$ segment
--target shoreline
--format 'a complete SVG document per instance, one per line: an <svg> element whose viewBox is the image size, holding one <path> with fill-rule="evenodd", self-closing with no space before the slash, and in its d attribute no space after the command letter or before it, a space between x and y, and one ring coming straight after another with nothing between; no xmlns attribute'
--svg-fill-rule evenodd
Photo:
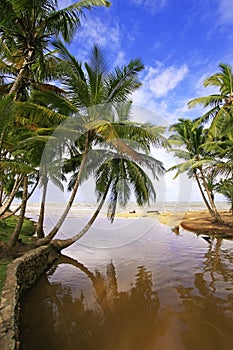
<svg viewBox="0 0 233 350"><path fill-rule="evenodd" d="M208 211L201 211L197 213L193 212L187 212L183 219L180 223L180 225L183 229L194 232L198 234L203 234L213 236L218 236L224 238L233 238L233 228L219 223L215 223L213 219L210 215ZM230 224L233 224L233 217L231 212L224 210L219 212L222 219Z"/></svg>
<svg viewBox="0 0 233 350"><path fill-rule="evenodd" d="M177 211L168 211L160 213L153 212L149 213L121 213L116 215L116 217L123 218L149 217L154 217L158 219L159 223L169 226L178 233L180 228L189 231L199 234L211 235L215 235L220 236L224 238L233 238L233 227L226 226L221 224L215 223L207 210L190 210L181 212ZM226 221L232 224L233 222L233 218L232 213L226 210L220 210L219 212L224 221Z"/></svg>

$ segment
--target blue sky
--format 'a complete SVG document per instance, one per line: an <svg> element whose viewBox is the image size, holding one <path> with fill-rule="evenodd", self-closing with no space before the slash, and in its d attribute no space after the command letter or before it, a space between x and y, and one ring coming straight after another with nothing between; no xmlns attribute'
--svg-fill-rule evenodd
<svg viewBox="0 0 233 350"><path fill-rule="evenodd" d="M200 110L188 110L187 103L190 99L212 92L211 89L202 88L202 82L205 77L217 71L219 62L233 63L233 48L232 44L233 36L233 0L117 0L113 0L110 8L99 8L87 13L87 19L82 21L82 25L70 47L71 51L81 59L87 59L90 49L94 43L99 44L105 51L109 64L113 66L125 64L132 58L139 57L144 61L145 69L141 76L143 87L134 94L134 103L156 111L171 123L179 117L195 117L200 115ZM60 5L66 6L74 1L59 1Z"/></svg>
<svg viewBox="0 0 233 350"><path fill-rule="evenodd" d="M146 108L146 113L135 114L135 118L142 122L149 121L159 124L164 123L169 125L175 122L179 118L191 118L198 117L203 113L203 109L188 110L187 102L196 97L207 95L214 92L213 88L205 88L201 85L205 77L218 71L218 63L223 62L233 65L233 0L113 0L110 8L101 7L86 13L86 19L82 19L80 28L70 46L70 51L81 60L87 60L92 44L98 44L104 51L110 67L127 64L131 58L140 57L145 65L145 69L141 75L142 87L133 96L134 105ZM201 200L196 187L184 176L176 181L172 180L172 173L166 176L166 199L175 200L183 193L189 192L190 196L186 194L179 200ZM157 151L153 154L163 161L167 168L179 161L162 151ZM76 1L68 0L59 0L59 7L65 7ZM190 193L193 186L193 194Z"/></svg>

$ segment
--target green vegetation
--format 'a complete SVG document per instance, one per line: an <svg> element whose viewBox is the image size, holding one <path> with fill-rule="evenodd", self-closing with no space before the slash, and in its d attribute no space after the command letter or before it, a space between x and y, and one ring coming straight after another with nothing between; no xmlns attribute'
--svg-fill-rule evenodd
<svg viewBox="0 0 233 350"><path fill-rule="evenodd" d="M0 220L0 242L8 242L14 230L18 220L19 219L15 216L8 217L10 218ZM34 242L36 237L32 237L35 232L35 227L34 223L30 220L26 218L24 218L24 220L22 228L20 234L19 239L22 245L25 246L27 245L30 246L30 243ZM17 253L17 251L13 251L7 253L6 256L3 254L1 254L0 261L0 295L1 297L1 292L5 281L7 266L12 260L15 256L15 252ZM0 252L3 247L0 244Z"/></svg>
<svg viewBox="0 0 233 350"><path fill-rule="evenodd" d="M18 220L18 216L12 216L8 218L0 220L0 240L6 242L8 241L12 234L16 225ZM35 231L35 227L34 223L30 220L26 218L24 218L24 220L20 234L19 239L24 243L29 243L33 240L32 236L34 235Z"/></svg>
<svg viewBox="0 0 233 350"><path fill-rule="evenodd" d="M10 260L6 260L4 261L0 261L0 298L1 296L1 295L4 284L6 276L7 266L10 262Z"/></svg>
<svg viewBox="0 0 233 350"><path fill-rule="evenodd" d="M70 43L79 28L81 15L95 6L109 6L110 2L102 0L81 0L64 9L58 9L56 0L25 1L3 0L0 7L0 195L1 242L3 246L11 251L18 242L28 243L32 240L25 232L31 233L35 230L25 220L25 213L29 198L39 185L42 189L41 203L38 222L36 226L37 245L48 244L51 240L61 249L73 243L85 234L97 217L104 203L108 202L108 219L113 223L117 204L126 205L132 192L139 206L156 200L156 194L153 181L163 174L165 169L162 163L150 155L153 147L173 148L174 155L184 160L170 170L177 169L177 175L185 171L196 180L207 208L214 221L224 224L215 204L215 193L219 192L226 197L232 209L233 149L233 77L232 68L226 64L220 63L220 71L205 80L204 86L214 85L220 92L213 95L197 98L189 102L189 106L194 107L200 104L209 110L197 120L181 119L172 126L169 142L163 137L164 127L138 123L131 119L132 94L142 85L138 77L144 68L141 58L134 58L121 67L110 67L101 49L93 44L89 60L82 62L71 54L65 44ZM62 241L54 240L58 231L66 218L82 183L90 177L95 180L98 205L87 225L70 239ZM71 192L66 208L52 230L45 237L44 228L44 217L48 182L51 181L63 191L66 179L69 178L68 188ZM21 199L18 216L4 219L15 198Z"/></svg>
<svg viewBox="0 0 233 350"><path fill-rule="evenodd" d="M133 192L139 206L155 199L156 195L151 178L156 178L165 171L161 162L149 156L151 147L169 147L166 139L162 136L163 128L152 125L136 123L130 119L131 97L132 93L141 86L138 74L145 68L139 58L132 59L127 65L109 70L106 60L100 48L94 44L89 61L83 63L71 54L58 36L69 43L80 24L80 14L93 6L109 5L109 2L101 0L83 0L57 12L56 1L16 1L4 0L6 7L10 9L11 16L6 24L5 17L0 18L1 49L0 53L1 63L1 89L0 112L2 116L0 144L0 218L9 209L14 198L21 198L21 206L17 222L10 238L5 240L10 249L14 247L20 236L22 229L28 199L36 186L40 185L43 189L40 212L36 232L39 239L37 245L48 243L56 236L70 209L80 186L84 180L91 176L96 179L96 188L99 204L88 224L69 241L56 242L60 249L74 242L87 231L98 215L105 201L109 200L109 219L113 222L117 203L125 205ZM63 189L66 174L72 175L70 185L71 195L63 214L49 234L44 238L44 214L48 181L53 181L59 188ZM146 175L145 168L151 173L150 177ZM59 86L52 85L59 80ZM106 169L111 169L108 175Z"/></svg>
<svg viewBox="0 0 233 350"><path fill-rule="evenodd" d="M206 86L212 85L219 89L219 93L208 96L197 98L189 102L189 107L193 108L197 105L202 105L209 110L202 116L194 121L181 119L171 127L172 134L170 138L171 143L174 145L173 151L176 156L186 161L168 170L178 169L177 175L185 171L196 179L204 201L214 221L222 224L231 225L223 221L215 205L214 196L216 192L224 195L230 204L230 210L232 213L233 203L232 187L233 175L233 76L233 72L231 66L221 63L219 66L221 71L209 77L204 81L203 85ZM210 127L205 126L210 120Z"/></svg>

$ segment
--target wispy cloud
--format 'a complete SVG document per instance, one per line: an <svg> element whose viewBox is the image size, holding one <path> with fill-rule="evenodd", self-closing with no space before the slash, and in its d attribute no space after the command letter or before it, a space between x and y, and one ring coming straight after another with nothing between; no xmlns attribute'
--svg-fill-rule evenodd
<svg viewBox="0 0 233 350"><path fill-rule="evenodd" d="M105 47L110 46L114 47L119 46L120 40L120 31L118 23L112 23L109 25L98 17L96 15L95 18L89 18L88 21L83 21L82 26L79 31L77 35L78 40L82 39L86 46L91 46L95 43L99 45L104 48Z"/></svg>
<svg viewBox="0 0 233 350"><path fill-rule="evenodd" d="M69 6L75 2L72 0L58 0L58 7L62 9L63 8L65 8Z"/></svg>
<svg viewBox="0 0 233 350"><path fill-rule="evenodd" d="M149 13L153 13L153 14L158 12L162 9L168 4L169 0L131 0L129 1L137 6L142 6L147 10L151 12Z"/></svg>
<svg viewBox="0 0 233 350"><path fill-rule="evenodd" d="M114 62L113 67L120 66L121 66L127 63L125 62L127 61L126 58L124 51L119 50L117 54Z"/></svg>
<svg viewBox="0 0 233 350"><path fill-rule="evenodd" d="M161 67L157 68L149 67L146 69L146 73L143 80L143 84L150 93L156 98L164 97L180 83L184 78L188 72L188 66L184 65L179 68L173 66L165 67L167 68Z"/></svg>
<svg viewBox="0 0 233 350"><path fill-rule="evenodd" d="M77 32L73 41L71 44L70 48L73 54L83 61L87 60L90 54L90 52L94 44L98 45L102 49L108 53L108 58L114 56L112 62L116 60L117 64L121 64L124 58L123 51L121 54L121 35L119 26L117 22L113 23L109 23L108 21L103 21L100 17L96 16L94 17L88 17L88 20L83 20L80 28Z"/></svg>
<svg viewBox="0 0 233 350"><path fill-rule="evenodd" d="M177 68L173 66L170 66L164 69L159 69L151 67L148 70L146 75L144 79L144 84L148 86L149 90L153 93L155 97L160 98L160 97L164 97L172 90L177 86L179 82L183 80L186 75L188 71L188 69L186 65L181 66L183 67Z"/></svg>
<svg viewBox="0 0 233 350"><path fill-rule="evenodd" d="M219 0L219 10L220 22L223 24L228 24L233 23L233 1L231 0Z"/></svg>
<svg viewBox="0 0 233 350"><path fill-rule="evenodd" d="M181 101L171 96L171 92L175 94L176 88L178 85L185 77L188 72L188 67L184 65L180 67L171 66L165 67L161 64L157 64L157 68L151 67L147 67L144 76L141 80L143 84L141 88L136 91L133 95L133 101L135 105L143 106L151 110L156 111L156 113L166 119L168 123L173 122L177 119L177 112L183 112L183 110L187 111L186 105L188 100L184 101L184 96ZM153 121L149 115L146 116L139 121Z"/></svg>

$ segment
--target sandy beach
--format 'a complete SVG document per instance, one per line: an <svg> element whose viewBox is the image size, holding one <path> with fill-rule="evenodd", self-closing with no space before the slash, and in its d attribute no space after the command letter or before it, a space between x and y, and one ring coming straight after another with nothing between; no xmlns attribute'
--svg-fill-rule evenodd
<svg viewBox="0 0 233 350"><path fill-rule="evenodd" d="M224 237L233 237L233 227L230 227L215 223L213 221L207 210L193 210L189 211L178 212L174 211L158 213L154 212L142 213L133 213L135 212L122 213L115 215L122 218L145 217L156 217L161 224L167 225L173 228L180 228L200 234L215 235L220 235ZM232 214L228 211L224 210L219 212L223 220L233 225L233 218Z"/></svg>
<svg viewBox="0 0 233 350"><path fill-rule="evenodd" d="M191 211L186 213L183 219L180 223L180 226L185 229L191 231L201 234L214 235L219 235L223 237L233 237L233 227L222 225L214 222L212 218L207 211ZM232 225L233 225L233 218L232 214L228 211L221 211L220 214L222 219Z"/></svg>

